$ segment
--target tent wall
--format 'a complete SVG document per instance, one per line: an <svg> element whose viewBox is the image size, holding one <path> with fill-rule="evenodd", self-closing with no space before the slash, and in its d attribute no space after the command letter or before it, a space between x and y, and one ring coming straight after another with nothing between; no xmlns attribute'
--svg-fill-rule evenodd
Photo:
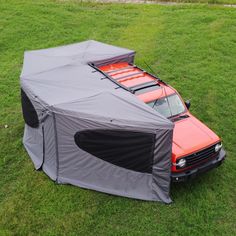
<svg viewBox="0 0 236 236"><path fill-rule="evenodd" d="M51 179L56 180L57 178L57 159L56 134L55 130L56 128L54 121L54 117L53 114L50 114L45 120L43 123L44 129L44 161L42 167L45 172Z"/></svg>
<svg viewBox="0 0 236 236"><path fill-rule="evenodd" d="M57 178L57 161L56 150L55 137L53 117L52 116L48 116L46 120L44 122L40 123L38 127L37 128L33 128L25 124L25 128L24 132L23 143L33 162L36 170L38 170L42 168L45 172L51 179L56 180Z"/></svg>
<svg viewBox="0 0 236 236"><path fill-rule="evenodd" d="M71 115L46 111L36 101L31 102L36 108L39 117L39 126L36 128L29 127L26 123L23 143L33 162L36 169L42 168L47 175L52 179L64 184L71 184L82 187L112 194L145 200L162 201L167 203L171 202L169 196L170 174L172 138L172 130L164 129L152 130L127 123L112 123L104 122L71 116ZM103 130L122 130L145 133L154 136L152 167L152 171L136 171L116 165L97 157L78 147L75 140L75 136L78 132L86 130ZM41 115L46 112L48 115ZM131 161L135 163L135 159ZM137 152L138 155L142 152ZM141 157L137 156L137 159Z"/></svg>
<svg viewBox="0 0 236 236"><path fill-rule="evenodd" d="M33 162L35 167L37 170L41 168L43 161L44 155L43 151L44 147L43 138L43 129L42 124L40 121L42 117L42 112L43 108L41 104L37 101L36 96L33 95L26 87L22 87L21 90L21 96L22 106L23 116L26 124L25 125L24 135L23 139L23 143ZM34 121L37 120L37 122Z"/></svg>
<svg viewBox="0 0 236 236"><path fill-rule="evenodd" d="M42 128L40 124L38 128L33 128L25 124L24 135L23 139L23 143L29 155L30 156L36 170L40 169L42 165L43 161L43 137Z"/></svg>
<svg viewBox="0 0 236 236"><path fill-rule="evenodd" d="M24 137L23 138L23 143L33 162L36 170L40 169L42 168L45 172L51 179L56 180L57 174L56 146L55 141L55 129L53 116L40 102L31 92L26 86L20 90L24 92L23 93L22 100L26 100L26 103L22 102L22 108L23 112L28 116L27 121L25 125ZM37 116L38 122L37 126L30 124L36 124L31 120L36 118L34 117ZM27 124L29 121L30 125Z"/></svg>
<svg viewBox="0 0 236 236"><path fill-rule="evenodd" d="M169 197L169 181L170 177L169 173L170 169L171 144L169 141L170 147L166 147L165 141L171 139L172 135L172 131L161 130L153 131L155 135L155 146L153 162L155 162L153 173L145 173L131 170L114 165L95 156L94 156L78 147L75 142L74 136L78 131L98 129L103 129L112 130L116 129L121 130L128 130L140 132L151 132L144 129L125 125L123 127L112 124L98 122L59 114L55 114L57 131L59 160L58 167L58 183L68 183L82 187L118 195L147 200L162 201L168 203L171 201ZM161 144L159 140L161 136Z"/></svg>
<svg viewBox="0 0 236 236"><path fill-rule="evenodd" d="M154 152L153 171L152 169L153 183L152 187L153 189L154 195L159 197L163 202L170 203L171 201L170 197L169 196L170 187L171 165L172 146L173 130L158 130L156 134L156 139Z"/></svg>

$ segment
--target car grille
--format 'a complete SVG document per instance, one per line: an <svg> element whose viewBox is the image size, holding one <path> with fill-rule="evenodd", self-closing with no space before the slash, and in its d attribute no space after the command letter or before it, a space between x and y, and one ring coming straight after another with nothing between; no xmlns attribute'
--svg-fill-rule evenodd
<svg viewBox="0 0 236 236"><path fill-rule="evenodd" d="M192 154L185 157L184 157L186 161L186 166L185 164L184 168L194 166L211 159L217 156L219 152L215 152L215 145L214 145L198 152ZM181 169L181 167L179 167L176 169Z"/></svg>

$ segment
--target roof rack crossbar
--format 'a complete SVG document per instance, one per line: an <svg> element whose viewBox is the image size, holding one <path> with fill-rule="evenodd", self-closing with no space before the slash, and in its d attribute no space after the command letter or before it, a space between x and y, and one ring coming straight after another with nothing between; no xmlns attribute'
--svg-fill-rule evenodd
<svg viewBox="0 0 236 236"><path fill-rule="evenodd" d="M136 68L137 68L142 71L143 71L148 75L149 75L154 78L158 81L166 85L168 84L153 74L149 72L145 71L139 67L137 65Z"/></svg>
<svg viewBox="0 0 236 236"><path fill-rule="evenodd" d="M118 72L123 70L132 69L136 67L134 66L129 66L122 68L108 71L105 72L110 74L111 73L113 73Z"/></svg>
<svg viewBox="0 0 236 236"><path fill-rule="evenodd" d="M137 73L130 74L116 78L114 79L117 80L123 79L127 78L128 80L128 77L132 77L138 75L146 73L143 71L139 71L141 72L135 72Z"/></svg>
<svg viewBox="0 0 236 236"><path fill-rule="evenodd" d="M136 85L137 86L130 87L130 89L132 92L133 93L134 93L139 90L154 86L158 86L158 83L155 81L151 81L144 83Z"/></svg>
<svg viewBox="0 0 236 236"><path fill-rule="evenodd" d="M129 87L124 86L115 80L110 76L101 70L92 63L88 63L89 67L90 66L101 73L103 75L110 80L120 87L132 93L132 92Z"/></svg>

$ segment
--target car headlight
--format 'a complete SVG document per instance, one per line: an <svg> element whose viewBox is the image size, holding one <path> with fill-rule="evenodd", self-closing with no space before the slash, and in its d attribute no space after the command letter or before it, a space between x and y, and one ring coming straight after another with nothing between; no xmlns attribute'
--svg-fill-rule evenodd
<svg viewBox="0 0 236 236"><path fill-rule="evenodd" d="M222 147L222 143L219 143L215 145L215 152L221 151L220 150Z"/></svg>
<svg viewBox="0 0 236 236"><path fill-rule="evenodd" d="M176 166L183 168L186 164L186 159L182 158L178 160L177 161Z"/></svg>

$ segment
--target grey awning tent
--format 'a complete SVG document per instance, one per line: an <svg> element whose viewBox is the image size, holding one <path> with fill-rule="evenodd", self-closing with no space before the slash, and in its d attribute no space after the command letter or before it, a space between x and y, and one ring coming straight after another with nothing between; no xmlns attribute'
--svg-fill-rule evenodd
<svg viewBox="0 0 236 236"><path fill-rule="evenodd" d="M88 64L93 63L97 66L123 61L133 63L135 52L130 50L101 43L93 40L87 41L66 46L25 52L23 69L21 75L21 92L23 116L25 121L25 128L23 140L24 145L33 162L36 169L42 169L50 178L59 183L65 183L112 194L146 200L161 201L167 203L171 202L169 195L171 158L173 123L168 120L138 99L132 94L121 88L108 79L104 79L103 75Z"/></svg>

